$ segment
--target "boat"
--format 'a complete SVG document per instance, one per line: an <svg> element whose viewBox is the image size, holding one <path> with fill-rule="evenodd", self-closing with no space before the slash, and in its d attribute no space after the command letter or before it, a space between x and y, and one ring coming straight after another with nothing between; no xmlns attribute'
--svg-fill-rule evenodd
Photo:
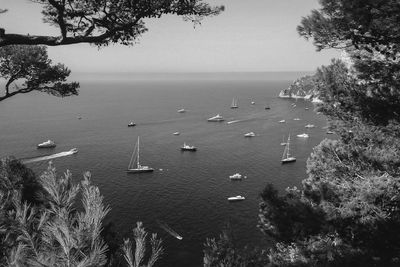
<svg viewBox="0 0 400 267"><path fill-rule="evenodd" d="M68 152L72 152L70 153L74 154L78 153L78 149L77 148L73 148Z"/></svg>
<svg viewBox="0 0 400 267"><path fill-rule="evenodd" d="M226 120L219 114L217 114L217 115L208 119L209 122L220 122Z"/></svg>
<svg viewBox="0 0 400 267"><path fill-rule="evenodd" d="M316 126L312 124L308 124L304 127L307 128L313 128Z"/></svg>
<svg viewBox="0 0 400 267"><path fill-rule="evenodd" d="M150 166L145 166L140 164L140 140L139 135L134 149L131 157L130 162L128 166L127 173L138 173L153 172L154 170L155 169L148 167Z"/></svg>
<svg viewBox="0 0 400 267"><path fill-rule="evenodd" d="M280 120L279 123L285 123L285 120Z"/></svg>
<svg viewBox="0 0 400 267"><path fill-rule="evenodd" d="M238 173L236 173L234 174L229 176L230 179L233 180L241 180L242 179L242 175Z"/></svg>
<svg viewBox="0 0 400 267"><path fill-rule="evenodd" d="M183 151L195 151L198 149L194 146L190 146L185 144L187 143L184 143L182 147L180 149Z"/></svg>
<svg viewBox="0 0 400 267"><path fill-rule="evenodd" d="M253 101L252 100L251 105L255 105L255 102Z"/></svg>
<svg viewBox="0 0 400 267"><path fill-rule="evenodd" d="M133 122L130 122L128 125L128 127L133 127L137 125Z"/></svg>
<svg viewBox="0 0 400 267"><path fill-rule="evenodd" d="M290 153L290 134L289 134L285 147L281 160L282 164L286 163L295 162L296 160L296 158L291 156Z"/></svg>
<svg viewBox="0 0 400 267"><path fill-rule="evenodd" d="M246 137L252 137L256 136L254 132L250 132L243 135Z"/></svg>
<svg viewBox="0 0 400 267"><path fill-rule="evenodd" d="M238 108L238 103L237 99L233 98L231 106L231 110L232 109Z"/></svg>
<svg viewBox="0 0 400 267"><path fill-rule="evenodd" d="M173 135L180 135L180 132L174 132Z"/></svg>
<svg viewBox="0 0 400 267"><path fill-rule="evenodd" d="M182 108L182 109L177 110L178 113L185 113L186 111L186 110Z"/></svg>
<svg viewBox="0 0 400 267"><path fill-rule="evenodd" d="M245 197L238 195L239 196L229 197L227 198L229 202L230 201L238 201L245 200Z"/></svg>
<svg viewBox="0 0 400 267"><path fill-rule="evenodd" d="M332 131L327 131L326 134L334 134L334 132Z"/></svg>
<svg viewBox="0 0 400 267"><path fill-rule="evenodd" d="M295 118L292 120L298 121L301 119L299 118Z"/></svg>
<svg viewBox="0 0 400 267"><path fill-rule="evenodd" d="M306 106L305 110L309 110L308 106L307 108Z"/></svg>
<svg viewBox="0 0 400 267"><path fill-rule="evenodd" d="M181 240L184 238L176 232L170 227L165 223L159 220L157 220L157 222L161 228L165 230L165 231L179 240Z"/></svg>
<svg viewBox="0 0 400 267"><path fill-rule="evenodd" d="M302 134L297 135L297 137L303 138L307 138L310 136L308 134L304 133Z"/></svg>
<svg viewBox="0 0 400 267"><path fill-rule="evenodd" d="M52 148L56 147L56 146L55 142L49 139L49 140L46 141L37 145L37 148Z"/></svg>
<svg viewBox="0 0 400 267"><path fill-rule="evenodd" d="M265 110L269 110L270 108L270 106L265 106Z"/></svg>

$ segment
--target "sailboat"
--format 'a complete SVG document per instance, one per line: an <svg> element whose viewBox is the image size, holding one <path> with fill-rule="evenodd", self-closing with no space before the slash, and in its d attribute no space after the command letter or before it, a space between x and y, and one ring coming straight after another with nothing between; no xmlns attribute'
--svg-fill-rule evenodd
<svg viewBox="0 0 400 267"><path fill-rule="evenodd" d="M231 106L231 109L238 108L238 103L237 99L233 98Z"/></svg>
<svg viewBox="0 0 400 267"><path fill-rule="evenodd" d="M289 134L287 142L282 156L282 161L281 159L282 164L287 163L293 162L297 160L296 159L295 157L291 157L290 152L290 134Z"/></svg>
<svg viewBox="0 0 400 267"><path fill-rule="evenodd" d="M128 166L127 173L136 173L153 172L154 170L155 169L148 167L150 166L145 166L140 164L140 139L138 135L138 139L132 154L130 162Z"/></svg>

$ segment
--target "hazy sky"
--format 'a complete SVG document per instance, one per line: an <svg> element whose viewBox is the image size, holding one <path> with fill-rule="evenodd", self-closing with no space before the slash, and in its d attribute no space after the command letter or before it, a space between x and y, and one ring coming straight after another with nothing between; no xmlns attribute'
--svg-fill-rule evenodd
<svg viewBox="0 0 400 267"><path fill-rule="evenodd" d="M318 8L318 0L208 0L209 3L225 6L225 11L219 16L205 19L200 26L195 27L189 22L184 22L181 18L170 16L155 20L148 21L147 25L149 29L140 39L138 44L132 47L127 47L120 45L114 45L99 50L95 47L85 44L55 47L49 47L50 57L56 62L61 62L65 64L75 72L211 72L215 71L224 72L249 71L311 71L323 64L328 64L331 58L338 57L339 53L335 51L316 52L312 43L300 38L296 31L296 27L300 21L302 16L308 15L311 9ZM41 5L27 0L0 0L0 8L10 9L7 13L0 16L0 25L9 33L52 34L58 35L58 29L43 23L41 13Z"/></svg>

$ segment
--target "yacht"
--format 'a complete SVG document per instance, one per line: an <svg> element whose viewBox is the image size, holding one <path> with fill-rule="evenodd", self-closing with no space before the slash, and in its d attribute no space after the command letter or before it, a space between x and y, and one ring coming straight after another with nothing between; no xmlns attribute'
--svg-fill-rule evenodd
<svg viewBox="0 0 400 267"><path fill-rule="evenodd" d="M285 123L285 120L280 120L279 123Z"/></svg>
<svg viewBox="0 0 400 267"><path fill-rule="evenodd" d="M174 132L173 135L180 135L180 132Z"/></svg>
<svg viewBox="0 0 400 267"><path fill-rule="evenodd" d="M182 151L195 151L198 149L194 146L191 146L186 144L185 142L181 148Z"/></svg>
<svg viewBox="0 0 400 267"><path fill-rule="evenodd" d="M232 109L238 108L238 103L237 99L233 98L231 106L231 110Z"/></svg>
<svg viewBox="0 0 400 267"><path fill-rule="evenodd" d="M241 180L242 179L242 175L238 173L236 173L234 174L229 176L230 179L233 180Z"/></svg>
<svg viewBox="0 0 400 267"><path fill-rule="evenodd" d="M155 169L148 167L150 166L145 166L140 164L140 142L139 135L137 141L137 142L132 154L130 162L128 166L127 173L138 173L153 172L154 170Z"/></svg>
<svg viewBox="0 0 400 267"><path fill-rule="evenodd" d="M46 141L37 145L37 148L52 148L56 147L56 146L55 142L49 139L49 140Z"/></svg>
<svg viewBox="0 0 400 267"><path fill-rule="evenodd" d="M255 137L256 136L254 132L250 132L243 135L246 137Z"/></svg>
<svg viewBox="0 0 400 267"><path fill-rule="evenodd" d="M133 122L130 122L128 125L128 127L133 127L137 125Z"/></svg>
<svg viewBox="0 0 400 267"><path fill-rule="evenodd" d="M308 124L304 127L307 128L313 128L316 126L312 124Z"/></svg>
<svg viewBox="0 0 400 267"><path fill-rule="evenodd" d="M245 197L239 195L234 197L230 197L229 196L228 201L238 201L245 200Z"/></svg>
<svg viewBox="0 0 400 267"><path fill-rule="evenodd" d="M296 158L292 156L291 157L290 150L290 134L289 134L285 147L281 160L282 164L286 163L295 162L296 160Z"/></svg>
<svg viewBox="0 0 400 267"><path fill-rule="evenodd" d="M187 111L184 109L180 109L176 111L179 113L185 113Z"/></svg>
<svg viewBox="0 0 400 267"><path fill-rule="evenodd" d="M304 133L302 134L297 135L297 137L303 138L307 138L310 136L308 134Z"/></svg>
<svg viewBox="0 0 400 267"><path fill-rule="evenodd" d="M208 119L209 122L221 122L225 120L220 114L217 114L217 115Z"/></svg>

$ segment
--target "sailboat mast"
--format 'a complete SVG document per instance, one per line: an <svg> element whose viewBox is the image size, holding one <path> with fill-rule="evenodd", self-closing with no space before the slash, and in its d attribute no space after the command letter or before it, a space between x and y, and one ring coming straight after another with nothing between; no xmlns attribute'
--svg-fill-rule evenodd
<svg viewBox="0 0 400 267"><path fill-rule="evenodd" d="M140 140L138 135L138 139L137 143L138 147L137 160L137 168L139 168L140 164L140 155L139 157L140 153L140 146L139 142Z"/></svg>
<svg viewBox="0 0 400 267"><path fill-rule="evenodd" d="M290 135L289 133L287 144L287 158L291 157L290 156Z"/></svg>

